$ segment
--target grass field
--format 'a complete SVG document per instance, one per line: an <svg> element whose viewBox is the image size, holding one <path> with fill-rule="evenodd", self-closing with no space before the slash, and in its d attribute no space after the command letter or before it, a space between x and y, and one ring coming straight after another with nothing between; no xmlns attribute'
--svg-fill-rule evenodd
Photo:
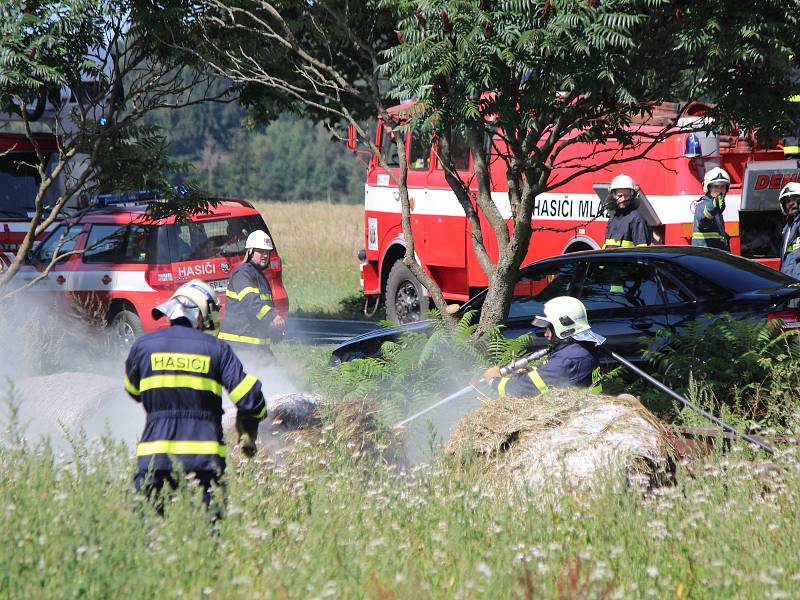
<svg viewBox="0 0 800 600"><path fill-rule="evenodd" d="M800 593L800 502L800 470L793 459L778 463L778 477L767 485L753 477L753 465L741 451L678 471L677 484L650 495L608 482L591 493L546 497L538 490L500 493L478 487L476 473L440 465L406 474L386 462L367 460L337 426L333 426L279 469L263 458L241 463L231 456L227 476L229 510L217 533L212 532L196 496L180 493L169 503L162 519L130 489L132 466L129 451L110 442L86 444L77 438L73 458L54 461L48 447L28 448L13 432L0 439L0 529L5 544L0 556L0 596L7 599L204 598L228 599L287 598L556 598L560 600L599 598L796 598Z"/></svg>
<svg viewBox="0 0 800 600"><path fill-rule="evenodd" d="M342 312L340 301L360 295L358 250L364 247L363 206L320 202L300 203L260 202L255 204L264 217L283 261L283 279L289 298L291 313L333 314Z"/></svg>

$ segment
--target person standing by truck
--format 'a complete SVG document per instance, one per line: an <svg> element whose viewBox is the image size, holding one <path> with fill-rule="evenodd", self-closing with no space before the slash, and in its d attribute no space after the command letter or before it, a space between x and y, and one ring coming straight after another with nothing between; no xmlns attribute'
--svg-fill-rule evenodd
<svg viewBox="0 0 800 600"><path fill-rule="evenodd" d="M246 251L245 260L237 266L231 275L226 294L225 314L220 327L219 339L230 342L236 350L258 351L272 359L272 354L269 348L270 339L275 335L281 333L285 325L285 319L276 313L271 287L263 273L270 260L270 253L274 248L272 240L266 232L257 230L249 234L245 244Z"/></svg>
<svg viewBox="0 0 800 600"><path fill-rule="evenodd" d="M781 211L786 217L786 223L782 229L780 271L790 276L800 280L800 220L797 215L800 203L800 182L790 182L780 191L779 200Z"/></svg>
<svg viewBox="0 0 800 600"><path fill-rule="evenodd" d="M612 180L609 191L611 209L613 213L607 224L603 249L621 247L646 246L650 244L650 232L644 219L638 211L635 205L638 194L638 187L632 178L621 173Z"/></svg>
<svg viewBox="0 0 800 600"><path fill-rule="evenodd" d="M723 214L726 206L725 197L729 189L731 181L729 174L720 167L714 167L706 173L703 180L703 186L704 196L699 199L695 208L694 224L692 236L692 245L696 246L716 248L730 252L729 239L725 229Z"/></svg>

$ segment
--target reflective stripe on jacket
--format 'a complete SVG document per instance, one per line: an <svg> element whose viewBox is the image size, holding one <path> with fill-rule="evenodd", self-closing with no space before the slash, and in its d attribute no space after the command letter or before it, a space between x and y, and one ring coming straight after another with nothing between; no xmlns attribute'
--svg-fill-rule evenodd
<svg viewBox="0 0 800 600"><path fill-rule="evenodd" d="M171 470L173 458L177 459L186 471L224 470L226 449L223 442L222 421L222 388L228 390L230 398L238 410L261 420L266 414L266 405L261 390L261 383L256 377L245 373L240 362L228 344L198 330L186 326L174 325L136 339L126 360L125 389L132 398L142 403L147 414L144 430L137 448L138 472L145 472L151 467L156 470Z"/></svg>
<svg viewBox="0 0 800 600"><path fill-rule="evenodd" d="M697 202L695 210L694 224L692 236L692 246L699 246L716 248L729 251L729 246L728 237L725 231L724 221L722 213L714 206L713 201L709 196L705 195Z"/></svg>
<svg viewBox="0 0 800 600"><path fill-rule="evenodd" d="M232 273L226 293L226 303L224 317L220 327L219 339L252 347L267 345L272 331L271 323L275 315L274 304L271 288L261 269L251 261L244 261Z"/></svg>
<svg viewBox="0 0 800 600"><path fill-rule="evenodd" d="M592 350L593 344L570 339L552 353L545 364L539 366L528 372L510 377L503 377L492 381L492 386L496 388L500 396L535 396L547 392L549 388L561 388L574 386L587 388L592 386L595 372L599 366L599 362Z"/></svg>
<svg viewBox="0 0 800 600"><path fill-rule="evenodd" d="M784 226L782 231L781 254L781 264L780 269L783 273L800 280L800 218L795 217Z"/></svg>
<svg viewBox="0 0 800 600"><path fill-rule="evenodd" d="M639 212L634 207L630 207L624 210L615 210L612 216L607 223L604 248L645 246L650 244L650 233L645 221Z"/></svg>

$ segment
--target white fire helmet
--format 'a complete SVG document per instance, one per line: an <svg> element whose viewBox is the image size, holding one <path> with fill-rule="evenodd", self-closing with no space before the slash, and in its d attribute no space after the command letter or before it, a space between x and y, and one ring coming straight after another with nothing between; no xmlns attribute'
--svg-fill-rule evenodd
<svg viewBox="0 0 800 600"><path fill-rule="evenodd" d="M245 248L248 250L254 249L265 250L274 250L274 245L270 236L265 232L261 230L256 230L249 234L247 239Z"/></svg>
<svg viewBox="0 0 800 600"><path fill-rule="evenodd" d="M708 189L711 184L718 184L725 185L726 189L730 187L731 181L729 174L725 170L720 167L714 167L706 173L703 179L703 189L704 193L708 193Z"/></svg>
<svg viewBox="0 0 800 600"><path fill-rule="evenodd" d="M624 174L620 174L615 177L611 182L609 190L612 194L615 190L622 189L629 189L633 192L636 192L637 188L636 184L632 178Z"/></svg>
<svg viewBox="0 0 800 600"><path fill-rule="evenodd" d="M788 197L795 196L800 197L800 182L789 182L784 186L779 195L779 202L781 210L784 215L786 214L784 202Z"/></svg>
<svg viewBox="0 0 800 600"><path fill-rule="evenodd" d="M566 339L582 332L588 331L590 328L585 307L581 301L571 296L560 296L552 299L545 303L543 308L544 316L537 316L531 324L542 327L551 326L557 338Z"/></svg>
<svg viewBox="0 0 800 600"><path fill-rule="evenodd" d="M186 318L196 329L200 323L201 316L204 329L214 329L213 312L219 311L220 307L216 292L205 281L194 279L178 287L168 301L156 307L152 311L153 318L158 320L161 316L165 316L171 321L181 318Z"/></svg>

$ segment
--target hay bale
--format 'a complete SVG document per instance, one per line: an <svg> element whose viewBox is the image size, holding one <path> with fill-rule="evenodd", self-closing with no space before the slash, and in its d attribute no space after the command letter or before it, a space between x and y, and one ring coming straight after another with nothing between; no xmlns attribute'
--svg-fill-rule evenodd
<svg viewBox="0 0 800 600"><path fill-rule="evenodd" d="M281 426L286 429L300 429L318 424L319 420L315 410L321 401L320 396L316 394L300 393L289 393L270 396L267 400L268 412L268 420L273 427Z"/></svg>
<svg viewBox="0 0 800 600"><path fill-rule="evenodd" d="M501 481L510 478L515 483L529 486L554 488L577 485L590 485L595 476L610 469L625 472L630 482L643 483L668 471L671 448L666 430L660 422L631 395L612 396L589 394L584 389L553 390L536 398L503 398L486 401L482 407L466 416L460 421L444 449L445 453L463 462L479 460L489 480Z"/></svg>

